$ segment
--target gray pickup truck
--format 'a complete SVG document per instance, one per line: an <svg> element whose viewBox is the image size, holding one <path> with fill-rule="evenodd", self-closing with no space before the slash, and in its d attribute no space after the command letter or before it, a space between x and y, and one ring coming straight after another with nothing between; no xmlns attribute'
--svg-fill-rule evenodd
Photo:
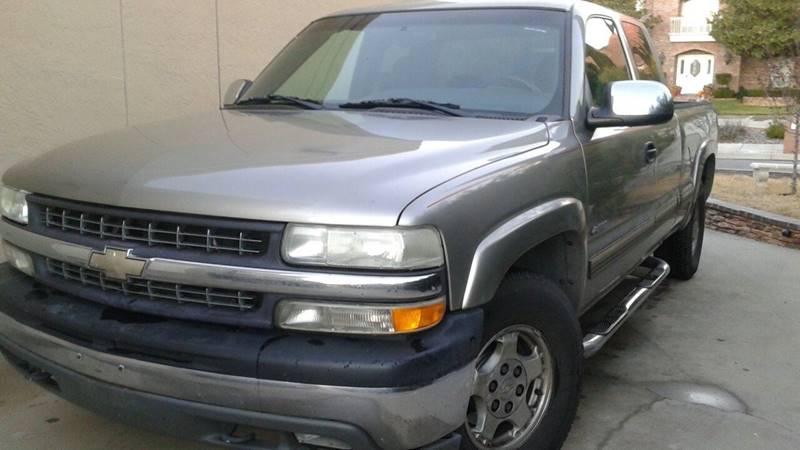
<svg viewBox="0 0 800 450"><path fill-rule="evenodd" d="M12 168L3 175L1 233L9 264L0 295L0 348L8 360L34 381L73 402L113 418L232 448L439 449L550 449L562 446L577 411L582 359L595 354L668 275L689 280L698 268L703 240L705 204L713 183L717 134L716 115L707 103L675 103L666 86L646 29L635 20L590 3L520 0L412 3L340 13L317 20L296 37L254 81L237 80L227 92L222 110L131 128L73 143Z"/></svg>

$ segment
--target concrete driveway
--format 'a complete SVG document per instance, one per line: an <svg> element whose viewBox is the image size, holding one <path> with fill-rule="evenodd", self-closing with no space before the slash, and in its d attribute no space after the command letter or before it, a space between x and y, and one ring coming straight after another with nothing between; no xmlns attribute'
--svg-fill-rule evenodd
<svg viewBox="0 0 800 450"><path fill-rule="evenodd" d="M565 449L800 449L800 349L800 253L709 231L702 267L694 281L683 283L672 281L647 303L596 357L586 363L584 391L578 419ZM7 449L190 449L204 448L193 443L181 442L120 425L76 408L23 381L4 363L0 363L0 448Z"/></svg>

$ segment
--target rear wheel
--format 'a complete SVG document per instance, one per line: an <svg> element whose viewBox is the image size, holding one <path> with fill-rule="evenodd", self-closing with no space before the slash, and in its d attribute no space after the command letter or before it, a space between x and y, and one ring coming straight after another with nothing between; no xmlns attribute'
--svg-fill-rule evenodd
<svg viewBox="0 0 800 450"><path fill-rule="evenodd" d="M671 275L676 279L687 280L692 279L699 267L704 239L706 211L706 197L702 195L698 199L694 208L692 218L685 228L668 238L656 252L656 256L665 260L671 266Z"/></svg>
<svg viewBox="0 0 800 450"><path fill-rule="evenodd" d="M506 278L486 314L487 320L486 338L476 363L473 390L463 429L462 449L559 449L567 436L577 409L581 362L580 327L566 295L551 281L528 273L519 273Z"/></svg>

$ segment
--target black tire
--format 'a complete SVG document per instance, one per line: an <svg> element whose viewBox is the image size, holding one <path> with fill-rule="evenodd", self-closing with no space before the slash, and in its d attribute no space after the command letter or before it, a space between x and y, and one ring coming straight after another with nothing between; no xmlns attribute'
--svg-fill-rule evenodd
<svg viewBox="0 0 800 450"><path fill-rule="evenodd" d="M690 280L695 274L699 267L704 239L706 212L706 195L700 195L694 208L692 218L685 228L668 238L656 252L656 256L666 261L671 267L670 275L674 278L682 280Z"/></svg>
<svg viewBox="0 0 800 450"><path fill-rule="evenodd" d="M560 449L567 437L575 417L579 399L582 359L582 334L576 315L567 296L555 283L537 275L524 272L518 272L509 275L503 282L491 304L485 309L486 318L482 349L496 335L514 326L521 325L535 328L546 345L552 364L552 392L537 425L533 427L528 438L509 447L490 447L495 448L535 449L540 450ZM461 449L478 450L485 449L470 438L469 425L465 424L459 431L462 435Z"/></svg>

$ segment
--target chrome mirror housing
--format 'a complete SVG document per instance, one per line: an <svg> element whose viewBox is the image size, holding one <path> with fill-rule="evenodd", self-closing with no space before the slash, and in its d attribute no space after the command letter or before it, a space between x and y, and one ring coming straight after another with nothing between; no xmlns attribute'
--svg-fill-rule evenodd
<svg viewBox="0 0 800 450"><path fill-rule="evenodd" d="M234 106L242 97L245 92L252 86L253 82L249 80L243 79L238 79L231 83L226 92L223 99L223 106L225 107Z"/></svg>
<svg viewBox="0 0 800 450"><path fill-rule="evenodd" d="M606 88L605 105L591 108L586 122L590 128L626 126L640 126L661 124L670 121L674 115L674 103L672 95L668 88L661 83L653 81L621 81L612 83Z"/></svg>

